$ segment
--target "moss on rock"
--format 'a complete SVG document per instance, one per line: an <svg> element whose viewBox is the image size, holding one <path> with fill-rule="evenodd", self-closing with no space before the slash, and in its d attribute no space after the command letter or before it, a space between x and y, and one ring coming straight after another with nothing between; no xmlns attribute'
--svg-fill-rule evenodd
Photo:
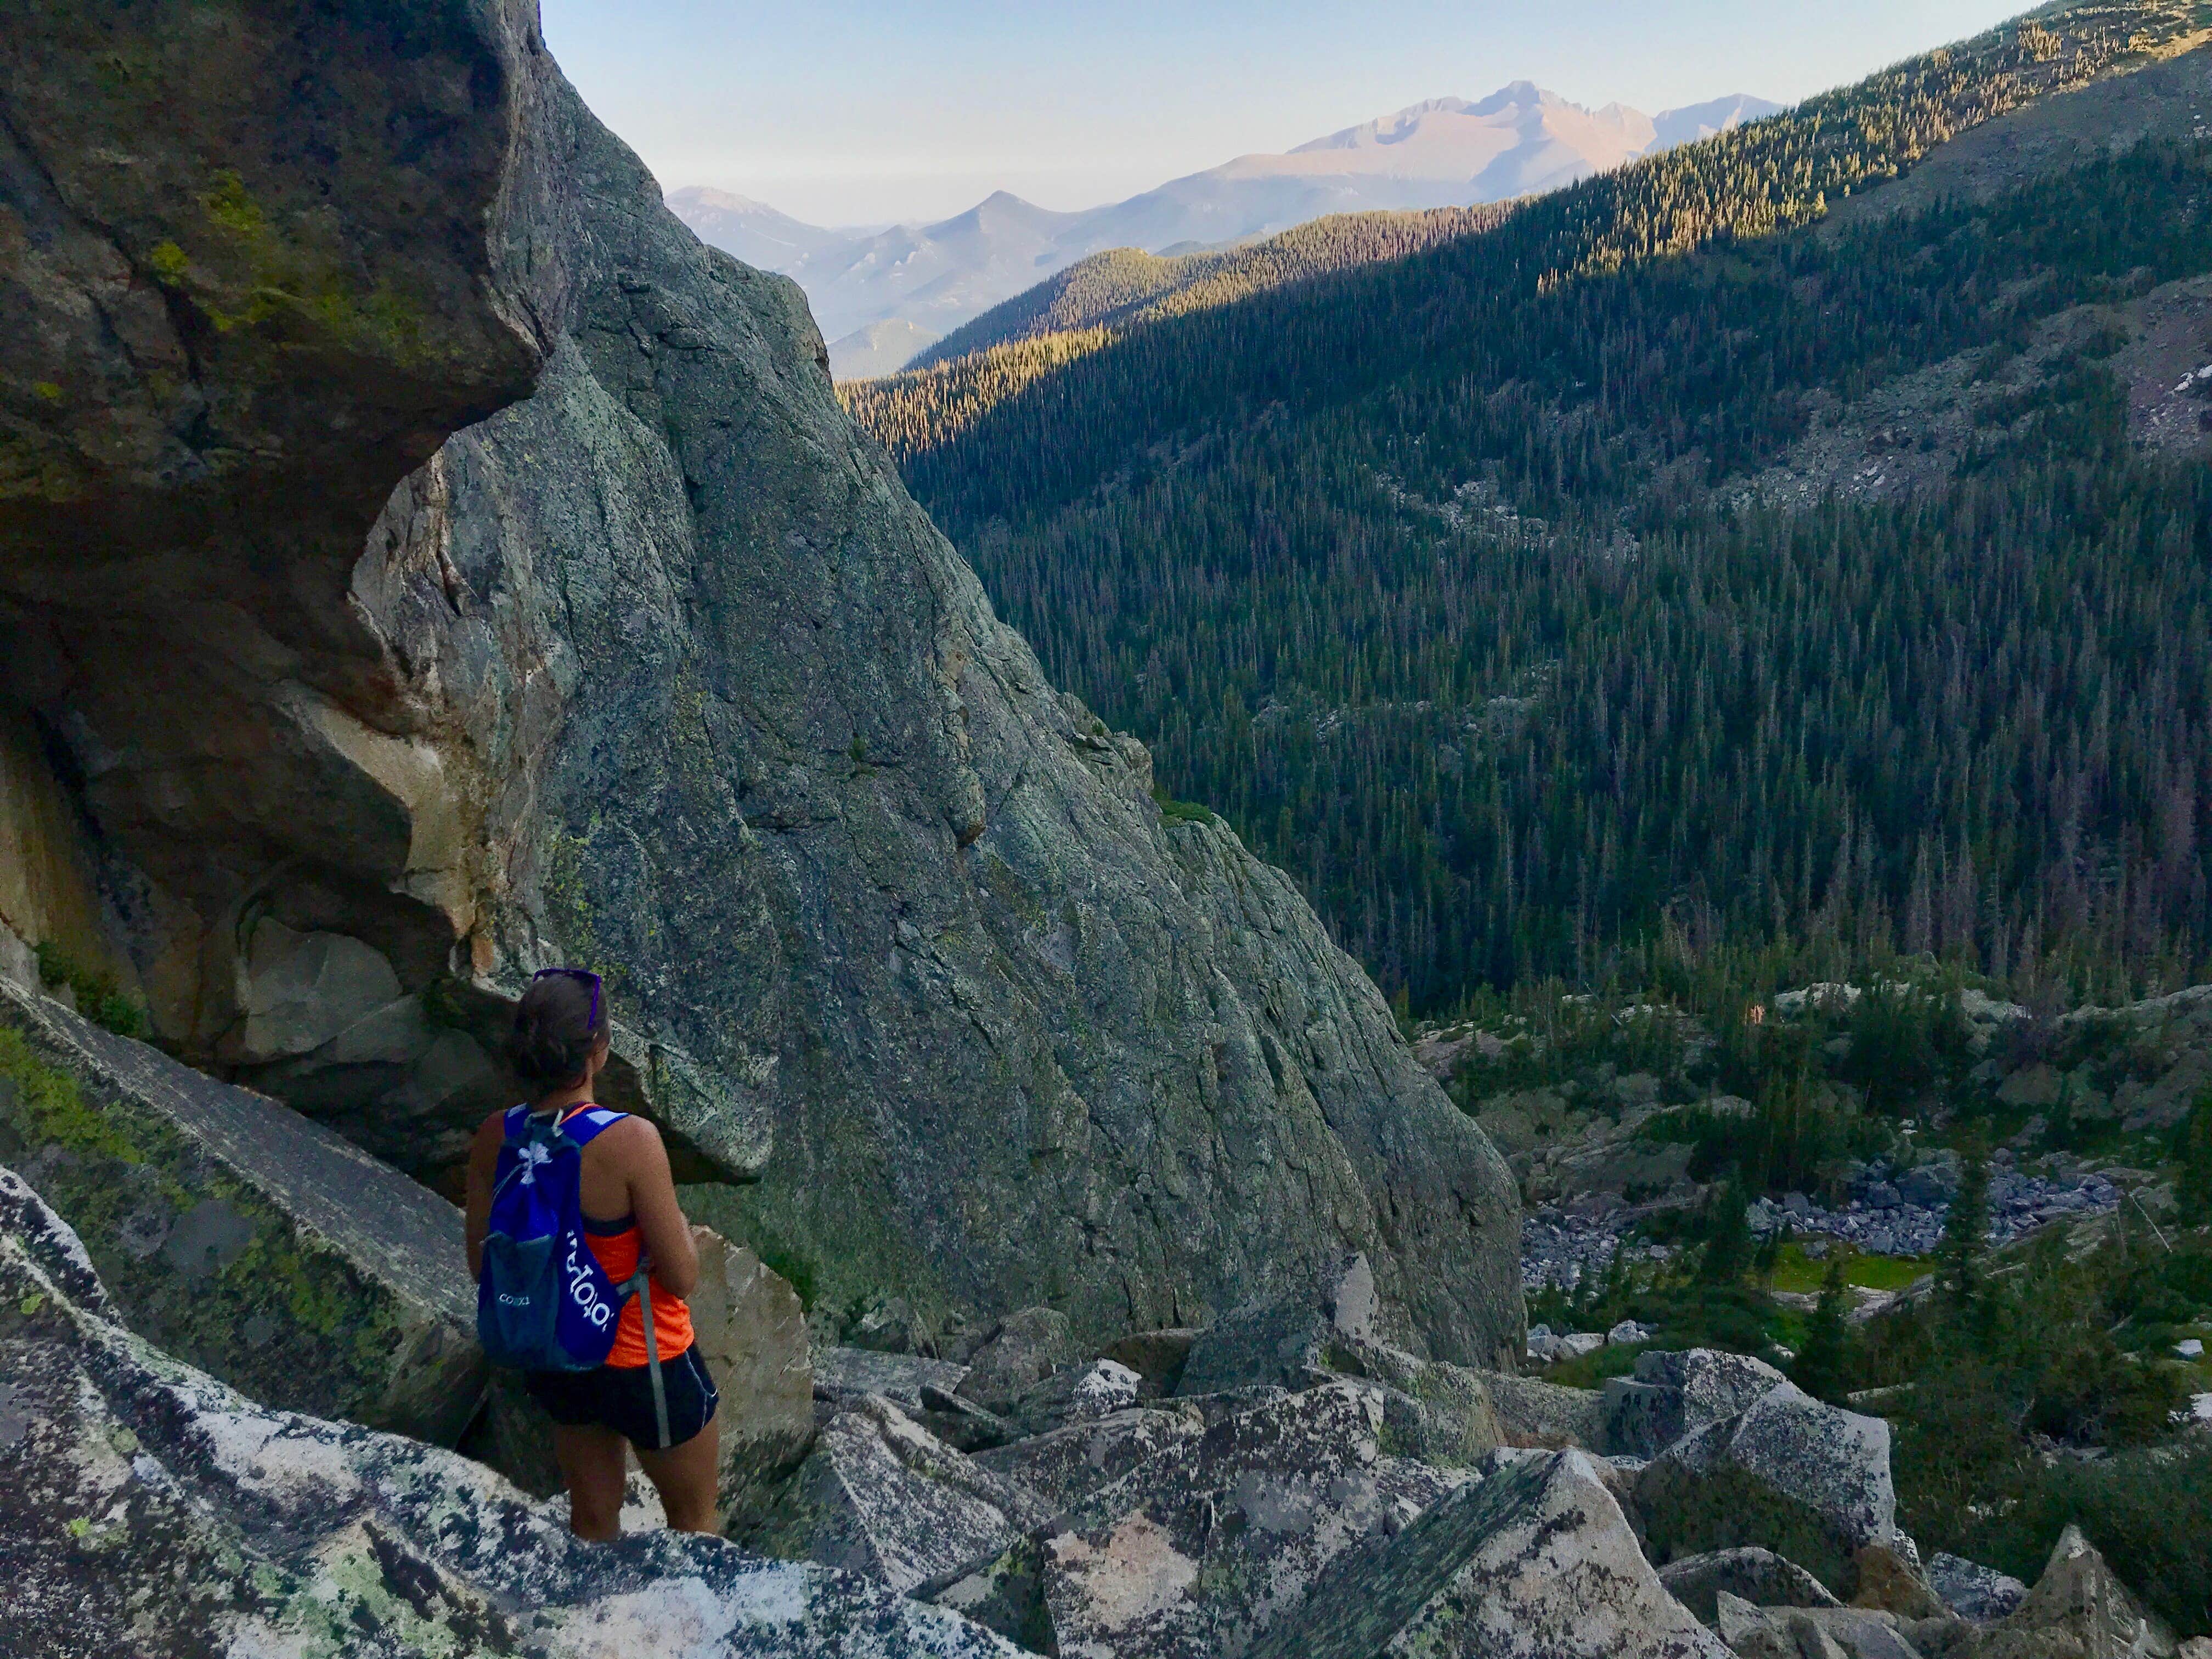
<svg viewBox="0 0 2212 1659"><path fill-rule="evenodd" d="M74 1228L134 1328L169 1352L271 1404L452 1442L465 1427L482 1391L482 1362L469 1325L458 1214L414 1183L259 1097L213 1082L138 1044L99 1031L54 1004L0 992L0 1152ZM360 1227L348 1237L338 1206L352 1206ZM454 1281L441 1295L435 1275Z"/></svg>

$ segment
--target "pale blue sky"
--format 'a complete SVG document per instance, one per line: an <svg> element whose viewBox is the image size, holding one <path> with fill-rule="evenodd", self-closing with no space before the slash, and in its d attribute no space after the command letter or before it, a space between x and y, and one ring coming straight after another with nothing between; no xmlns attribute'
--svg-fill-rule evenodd
<svg viewBox="0 0 2212 1659"><path fill-rule="evenodd" d="M1055 209L1110 201L1247 152L1279 150L1430 97L1480 95L1526 77L1588 106L1617 100L1651 112L1741 90L1788 103L1915 52L1974 33L2024 9L2025 0L1560 0L1540 3L1261 0L1064 0L1048 5L894 4L886 0L542 0L551 48L595 111L641 154L666 188L700 183L741 191L814 223L906 221L945 217L1000 187Z"/></svg>

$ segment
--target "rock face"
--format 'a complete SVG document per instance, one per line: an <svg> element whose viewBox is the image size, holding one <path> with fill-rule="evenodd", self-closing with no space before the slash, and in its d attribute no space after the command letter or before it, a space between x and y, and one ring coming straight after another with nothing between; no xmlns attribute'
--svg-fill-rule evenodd
<svg viewBox="0 0 2212 1659"><path fill-rule="evenodd" d="M1449 1360L1492 1364L1520 1351L1516 1197L1501 1160L1410 1057L1380 997L1291 887L1218 824L1162 816L1144 750L1058 693L836 402L798 289L701 247L550 65L523 0L350 11L342 28L240 0L206 6L35 3L9 24L6 161L38 231L0 244L0 324L8 330L0 568L7 698L36 724L161 1031L197 1060L236 1067L424 1178L448 1178L474 1118L507 1087L487 1041L530 970L572 957L604 969L618 1028L612 1100L658 1115L696 1174L758 1179L744 1199L700 1197L704 1218L806 1270L833 1304L870 1292L989 1315L1051 1301L1082 1337L1203 1322L1255 1291L1300 1285L1353 1249L1372 1264L1382 1339ZM158 705L143 696L147 660L165 668Z"/></svg>
<svg viewBox="0 0 2212 1659"><path fill-rule="evenodd" d="M1663 1589L1642 1554L1628 1523L1586 1454L1498 1453L1478 1476L1393 1537L1376 1539L1338 1560L1292 1617L1279 1623L1249 1650L1249 1659L1369 1659L1383 1653L1476 1659L1725 1659L1728 1650Z"/></svg>
<svg viewBox="0 0 2212 1659"><path fill-rule="evenodd" d="M766 1659L981 1659L1013 1651L958 1620L843 1576L750 1558L723 1540L660 1533L608 1547L581 1544L501 1479L467 1460L416 1441L261 1407L125 1332L76 1237L14 1173L0 1170L0 1554L15 1565L0 1625L0 1649L11 1654L227 1653L294 1659L338 1652L364 1659L409 1659L422 1654L612 1659L644 1653L721 1653Z"/></svg>
<svg viewBox="0 0 2212 1659"><path fill-rule="evenodd" d="M143 1045L100 1030L54 1002L0 982L0 1152L80 1234L134 1329L184 1359L282 1407L352 1420L452 1445L462 1435L483 1396L486 1368L475 1339L474 1288L466 1281L460 1212L332 1133L264 1098L212 1080Z"/></svg>

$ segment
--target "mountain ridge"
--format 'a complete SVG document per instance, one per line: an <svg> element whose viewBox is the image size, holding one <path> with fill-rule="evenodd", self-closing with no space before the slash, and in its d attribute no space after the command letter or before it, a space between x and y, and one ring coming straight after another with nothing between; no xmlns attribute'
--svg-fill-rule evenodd
<svg viewBox="0 0 2212 1659"><path fill-rule="evenodd" d="M1112 248L1227 250L1328 215L1376 210L1408 212L1478 205L1565 184L1692 136L1772 112L1778 106L1741 93L1648 117L1616 102L1594 111L1522 80L1479 100L1431 99L1279 153L1249 153L1115 202L1073 212L1043 209L1002 189L961 213L932 222L843 232L808 225L737 194L690 185L667 193L668 204L703 240L802 283L830 346L838 379L860 378L848 366L876 358L863 333L874 323L909 323L925 348L982 313L1082 259Z"/></svg>

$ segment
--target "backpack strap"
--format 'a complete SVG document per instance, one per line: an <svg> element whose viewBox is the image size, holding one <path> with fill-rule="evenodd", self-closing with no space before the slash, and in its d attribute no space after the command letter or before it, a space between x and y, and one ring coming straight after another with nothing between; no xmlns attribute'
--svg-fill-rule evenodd
<svg viewBox="0 0 2212 1659"><path fill-rule="evenodd" d="M628 1285L639 1296L643 1334L647 1348L651 1391L654 1407L657 1438L655 1450L668 1450L672 1437L662 1367L659 1355L649 1281L649 1266L641 1250L640 1266Z"/></svg>
<svg viewBox="0 0 2212 1659"><path fill-rule="evenodd" d="M629 1115L592 1106L571 1115L561 1121L561 1132L580 1150L606 1129L621 1121Z"/></svg>

